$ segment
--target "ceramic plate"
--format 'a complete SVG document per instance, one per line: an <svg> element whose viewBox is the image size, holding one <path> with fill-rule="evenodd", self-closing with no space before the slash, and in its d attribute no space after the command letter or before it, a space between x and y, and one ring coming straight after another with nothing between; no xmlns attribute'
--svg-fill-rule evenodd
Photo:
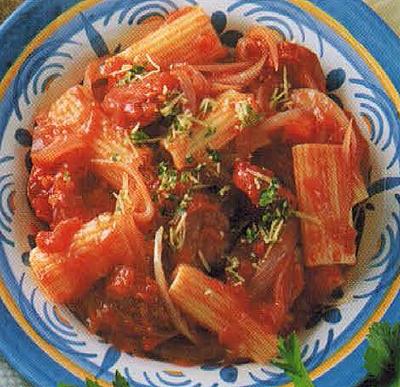
<svg viewBox="0 0 400 387"><path fill-rule="evenodd" d="M399 40L372 10L360 1L284 0L249 1L245 0L82 0L28 0L0 29L0 78L4 77L0 87L0 237L0 349L11 364L36 386L53 387L60 381L78 384L87 376L93 375L106 382L111 380L116 369L120 370L133 386L280 386L290 382L279 370L271 366L251 364L226 366L204 365L187 368L121 353L86 330L68 311L49 302L37 288L30 275L28 253L34 242L31 226L33 219L25 193L26 180L29 170L32 120L39 105L81 79L84 67L91 59L124 49L124 38L134 26L153 14L164 15L181 6L199 4L207 11L222 41L232 47L247 27L258 23L278 30L287 38L311 48L319 57L327 77L327 85L331 98L344 105L356 115L365 136L370 139L371 160L368 187L370 197L358 225L364 228L359 254L360 261L355 278L345 289L345 295L338 305L315 317L314 322L303 334L302 356L317 386L354 386L364 375L362 356L366 348L365 335L371 322L382 319L394 321L400 318L400 299L397 295L400 285L398 276L400 240L400 125L398 112L400 98L396 90L400 89Z"/></svg>

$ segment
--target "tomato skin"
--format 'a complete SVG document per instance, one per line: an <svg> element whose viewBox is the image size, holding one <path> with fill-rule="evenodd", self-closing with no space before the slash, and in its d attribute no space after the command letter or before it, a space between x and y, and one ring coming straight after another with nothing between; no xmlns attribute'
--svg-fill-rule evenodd
<svg viewBox="0 0 400 387"><path fill-rule="evenodd" d="M263 175L270 180L275 174L270 170L252 164L248 161L237 160L234 164L233 179L234 184L248 196L254 206L259 206L259 201L262 190L268 187L268 183L257 178L253 173ZM281 185L278 187L278 195L282 196L287 198L290 204L294 207L296 207L296 199L290 191Z"/></svg>
<svg viewBox="0 0 400 387"><path fill-rule="evenodd" d="M264 175L269 178L273 177L272 171L253 165L248 161L241 161L239 160L234 163L233 181L237 188L243 191L249 198L253 204L258 207L261 190L261 181L259 187L256 183L257 179L251 172L255 172Z"/></svg>
<svg viewBox="0 0 400 387"><path fill-rule="evenodd" d="M52 174L48 173L39 167L33 166L31 173L29 177L28 186L27 192L29 200L34 210L37 217L41 220L47 223L51 223L52 219L52 211L51 207L48 202L48 192L51 188L54 182L54 177Z"/></svg>
<svg viewBox="0 0 400 387"><path fill-rule="evenodd" d="M28 188L28 197L35 212L37 217L41 220L47 222L52 229L60 222L69 218L77 217L83 220L90 220L90 211L87 209L83 200L81 189L81 182L84 171L72 168L66 164L57 171L45 169L34 166L29 177Z"/></svg>
<svg viewBox="0 0 400 387"><path fill-rule="evenodd" d="M42 231L37 234L36 239L36 243L39 248L43 251L50 253L55 253L64 251L68 248L75 233L82 227L82 222L79 218L75 217L60 222L53 231Z"/></svg>
<svg viewBox="0 0 400 387"><path fill-rule="evenodd" d="M134 268L130 266L123 265L121 266L117 266L113 271L110 276L105 289L107 296L111 298L116 300L125 298L133 295L135 291L135 281L136 277Z"/></svg>
<svg viewBox="0 0 400 387"><path fill-rule="evenodd" d="M326 92L326 80L318 58L315 53L303 46L285 41L278 44L279 59L280 67L286 66L290 83L293 88L312 88L317 89L323 92Z"/></svg>
<svg viewBox="0 0 400 387"><path fill-rule="evenodd" d="M207 54L212 53L215 47L220 44L220 43L216 34L210 33L201 33L197 38L194 46L201 56L201 54L207 57Z"/></svg>
<svg viewBox="0 0 400 387"><path fill-rule="evenodd" d="M105 97L102 105L105 112L114 122L123 127L128 127L140 122L141 126L146 126L156 119L158 111L165 99L163 93L164 85L170 91L178 87L178 81L168 72L161 72L149 76L143 80L134 82L125 86L119 87L113 87Z"/></svg>

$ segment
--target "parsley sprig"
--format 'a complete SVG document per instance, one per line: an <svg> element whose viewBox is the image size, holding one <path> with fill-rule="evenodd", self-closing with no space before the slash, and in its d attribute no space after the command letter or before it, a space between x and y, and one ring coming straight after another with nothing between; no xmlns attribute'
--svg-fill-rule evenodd
<svg viewBox="0 0 400 387"><path fill-rule="evenodd" d="M296 387L312 387L314 386L308 374L308 372L302 361L299 340L295 333L291 333L287 338L279 338L278 343L279 358L273 360L272 363L283 370L292 380L295 386Z"/></svg>
<svg viewBox="0 0 400 387"><path fill-rule="evenodd" d="M367 338L369 345L364 357L366 369L369 377L365 384L370 386L374 385L384 387L400 387L400 323L397 323L392 326L386 322L373 323L369 331Z"/></svg>
<svg viewBox="0 0 400 387"><path fill-rule="evenodd" d="M113 387L130 387L130 386L127 380L123 377L121 373L117 370L115 374L115 377L113 383L112 381ZM92 381L94 380L87 379L86 382L86 387L101 387L99 383L96 381ZM76 387L75 385L62 383L58 383L56 387Z"/></svg>
<svg viewBox="0 0 400 387"><path fill-rule="evenodd" d="M359 387L400 387L400 323L395 323L393 326L386 322L378 322L371 325L367 338L368 346L364 356L364 366L367 372L367 377L363 382L359 384ZM296 335L293 333L285 339L279 337L278 346L279 357L271 362L276 366L282 369L292 380L296 387L312 387L314 386L302 361L299 341Z"/></svg>

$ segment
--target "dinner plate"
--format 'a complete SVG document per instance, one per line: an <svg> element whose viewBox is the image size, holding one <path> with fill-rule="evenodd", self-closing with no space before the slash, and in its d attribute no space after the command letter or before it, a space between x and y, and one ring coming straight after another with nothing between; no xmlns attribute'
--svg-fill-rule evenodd
<svg viewBox="0 0 400 387"><path fill-rule="evenodd" d="M358 254L359 262L338 304L314 316L313 321L302 334L302 357L317 386L353 386L364 377L363 356L366 346L365 337L371 322L381 320L398 321L400 316L400 299L397 295L400 285L398 276L400 244L400 126L399 118L400 96L399 40L377 15L361 1L324 0L267 0L263 1L235 0L27 0L0 28L1 57L0 62L0 141L0 341L0 349L11 364L37 387L55 386L60 381L81 385L85 377L96 377L107 385L118 368L133 386L225 386L229 385L278 386L287 384L289 379L273 366L252 364L230 365L203 364L195 367L184 367L124 354L88 332L67 309L54 305L38 290L29 270L29 251L34 244L34 219L26 198L26 181L29 170L32 120L38 107L81 79L84 67L91 59L121 50L131 29L151 15L164 15L179 7L199 4L210 15L214 26L224 44L233 47L247 27L258 23L276 29L286 37L312 49L319 57L327 77L327 87L331 98L354 113L370 145L369 199L362 212L358 226L364 229Z"/></svg>

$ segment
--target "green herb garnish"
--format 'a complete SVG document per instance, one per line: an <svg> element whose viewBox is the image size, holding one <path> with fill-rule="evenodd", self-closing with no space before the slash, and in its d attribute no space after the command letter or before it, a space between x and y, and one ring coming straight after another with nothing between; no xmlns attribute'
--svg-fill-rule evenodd
<svg viewBox="0 0 400 387"><path fill-rule="evenodd" d="M127 380L123 377L121 373L117 370L115 374L115 377L113 382L112 383L113 387L130 387L130 386ZM86 379L86 387L100 387L100 384L96 381ZM62 383L58 383L56 387L76 387L76 386L69 384Z"/></svg>
<svg viewBox="0 0 400 387"><path fill-rule="evenodd" d="M209 98L205 98L201 101L200 106L200 112L204 114L208 113L212 111L216 103L217 102L213 99Z"/></svg>
<svg viewBox="0 0 400 387"><path fill-rule="evenodd" d="M164 103L160 110L160 113L163 117L174 116L178 115L182 110L179 104L183 102L184 100L184 93L172 92L167 95L167 99Z"/></svg>
<svg viewBox="0 0 400 387"><path fill-rule="evenodd" d="M216 127L211 126L207 126L205 135L203 136L206 138L210 137L216 133Z"/></svg>
<svg viewBox="0 0 400 387"><path fill-rule="evenodd" d="M158 165L158 175L160 182L160 184L158 190L161 191L169 191L173 190L176 186L178 179L178 175L177 171L173 168L170 168L167 162L163 161Z"/></svg>
<svg viewBox="0 0 400 387"><path fill-rule="evenodd" d="M176 213L179 215L186 211L189 205L193 199L193 197L190 191L187 191L189 192L185 193L182 199L177 208Z"/></svg>
<svg viewBox="0 0 400 387"><path fill-rule="evenodd" d="M156 137L152 138L146 133L140 130L132 130L129 136L130 139L133 144L138 145L156 143L162 140L162 138L160 137Z"/></svg>
<svg viewBox="0 0 400 387"><path fill-rule="evenodd" d="M185 158L185 159L188 164L192 164L194 161L194 159L192 155L187 155Z"/></svg>
<svg viewBox="0 0 400 387"><path fill-rule="evenodd" d="M286 338L278 338L278 345L279 357L271 362L275 365L280 368L291 378L293 382L295 387L312 387L314 386L302 361L299 340L296 334L292 333Z"/></svg>
<svg viewBox="0 0 400 387"><path fill-rule="evenodd" d="M124 75L118 82L118 86L123 86L133 82L134 81L141 79L146 74L146 70L144 66L142 65L133 65L132 68L127 70Z"/></svg>
<svg viewBox="0 0 400 387"><path fill-rule="evenodd" d="M287 69L285 65L283 68L283 79L281 84L280 87L275 88L271 97L270 102L270 109L274 109L273 110L289 101L289 90L291 86L289 82L288 83Z"/></svg>
<svg viewBox="0 0 400 387"><path fill-rule="evenodd" d="M267 189L262 190L260 194L259 203L260 207L265 207L271 204L277 199L277 195L279 184L277 180L278 179L273 178L272 179Z"/></svg>
<svg viewBox="0 0 400 387"><path fill-rule="evenodd" d="M225 273L228 278L233 282L234 286L236 286L241 284L246 281L245 280L238 272L238 271L240 267L240 263L239 259L235 256L227 256L226 259Z"/></svg>
<svg viewBox="0 0 400 387"><path fill-rule="evenodd" d="M392 326L386 322L372 323L367 337L368 343L368 347L364 356L365 366L366 369L370 378L374 382L370 385L393 387L397 387L400 386L400 323L397 323Z"/></svg>
<svg viewBox="0 0 400 387"><path fill-rule="evenodd" d="M69 172L68 171L64 171L63 174L63 181L66 182L72 181L71 180L71 176Z"/></svg>
<svg viewBox="0 0 400 387"><path fill-rule="evenodd" d="M117 162L121 161L121 155L117 153L113 153L115 154L112 154L111 159L113 162Z"/></svg>
<svg viewBox="0 0 400 387"><path fill-rule="evenodd" d="M208 156L211 161L215 163L220 163L221 161L221 156L219 152L217 150L208 148L207 150Z"/></svg>
<svg viewBox="0 0 400 387"><path fill-rule="evenodd" d="M263 240L265 244L272 244L278 242L284 225L288 218L293 214L288 202L287 199L283 198L278 195L279 184L276 178L272 178L267 188L261 191L259 199L259 205L263 210L262 214L257 222L253 222L250 226L246 228L243 242L244 241L250 244L254 242L259 238Z"/></svg>
<svg viewBox="0 0 400 387"><path fill-rule="evenodd" d="M113 382L113 387L130 387L129 384L125 378L121 375L119 371L116 371L115 379Z"/></svg>
<svg viewBox="0 0 400 387"><path fill-rule="evenodd" d="M256 125L259 121L260 121L261 117L258 113L256 113L251 105L248 101L240 101L235 104L235 110L236 116L239 120L241 123L241 127L243 128Z"/></svg>
<svg viewBox="0 0 400 387"><path fill-rule="evenodd" d="M256 241L258 237L259 233L259 230L256 224L253 223L252 225L246 228L245 233L245 238L247 242L248 243L250 244Z"/></svg>

